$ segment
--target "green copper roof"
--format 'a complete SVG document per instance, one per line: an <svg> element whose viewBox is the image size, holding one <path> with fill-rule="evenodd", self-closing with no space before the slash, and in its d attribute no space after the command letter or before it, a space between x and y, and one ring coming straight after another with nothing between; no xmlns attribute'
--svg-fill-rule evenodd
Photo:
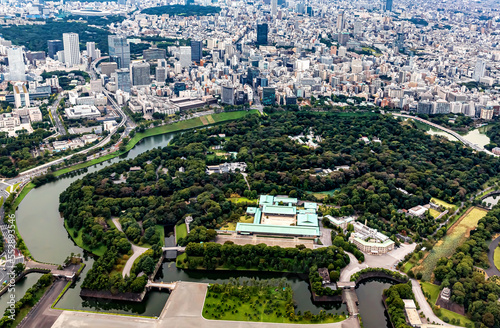
<svg viewBox="0 0 500 328"><path fill-rule="evenodd" d="M237 232L250 233L255 233L278 234L284 235L307 236L319 236L319 227L299 226L289 226L269 225L259 224L241 223L237 223L236 230Z"/></svg>

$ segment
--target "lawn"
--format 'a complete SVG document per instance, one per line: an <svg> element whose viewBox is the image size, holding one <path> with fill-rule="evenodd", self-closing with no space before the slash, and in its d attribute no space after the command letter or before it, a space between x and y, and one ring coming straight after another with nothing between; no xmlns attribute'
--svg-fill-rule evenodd
<svg viewBox="0 0 500 328"><path fill-rule="evenodd" d="M429 208L429 212L431 216L435 219L441 214L441 213L436 210L431 208L430 210Z"/></svg>
<svg viewBox="0 0 500 328"><path fill-rule="evenodd" d="M155 229L159 236L160 236L160 240L161 246L164 246L165 235L164 232L164 226L160 225L155 225ZM148 243L146 243L137 246L148 248L152 248L153 245L152 245Z"/></svg>
<svg viewBox="0 0 500 328"><path fill-rule="evenodd" d="M206 117L207 121L211 124L214 124L215 122L212 116L211 115L207 115Z"/></svg>
<svg viewBox="0 0 500 328"><path fill-rule="evenodd" d="M438 241L429 254L420 265L413 270L415 273L419 272L423 272L423 279L430 280L433 271L439 259L443 257L451 257L458 246L462 244L468 236L469 232L476 227L479 220L486 215L487 211L474 207L466 211L448 231L442 240Z"/></svg>
<svg viewBox="0 0 500 328"><path fill-rule="evenodd" d="M69 228L66 221L64 221L64 225L66 229L70 235L72 239L79 247L84 249L98 256L103 256L107 248L105 245L101 245L97 248L92 249L83 243L82 236L82 231L78 231L77 237L74 236L75 230L75 228Z"/></svg>
<svg viewBox="0 0 500 328"><path fill-rule="evenodd" d="M441 308L441 315L438 315L439 318L443 320L444 317L446 317L451 320L451 319L460 320L460 323L457 323L457 321L455 321L456 323L454 324L464 327L465 327L468 323L470 327L474 327L474 323L466 317L454 312Z"/></svg>
<svg viewBox="0 0 500 328"><path fill-rule="evenodd" d="M239 222L244 223L253 223L254 221L254 217L250 216L241 216L239 220Z"/></svg>
<svg viewBox="0 0 500 328"><path fill-rule="evenodd" d="M228 200L234 203L242 203L244 202L257 204L259 202L256 200L252 200L245 197L230 197L232 198L228 198Z"/></svg>
<svg viewBox="0 0 500 328"><path fill-rule="evenodd" d="M443 207L447 209L451 212L455 211L456 210L456 206L452 204L450 204L439 199L435 198L431 198L431 202L438 205Z"/></svg>
<svg viewBox="0 0 500 328"><path fill-rule="evenodd" d="M21 183L20 181L19 183L17 183L11 186L8 186L6 189L7 192L11 193L17 190L17 189Z"/></svg>
<svg viewBox="0 0 500 328"><path fill-rule="evenodd" d="M176 243L181 238L185 238L187 235L187 228L185 223L181 223L183 224L177 225L175 227L175 233Z"/></svg>
<svg viewBox="0 0 500 328"><path fill-rule="evenodd" d="M496 268L500 270L500 247L497 247L494 252L494 263L496 267Z"/></svg>
<svg viewBox="0 0 500 328"><path fill-rule="evenodd" d="M335 192L336 191L341 189L339 188L331 190L327 191L317 192L306 191L306 193L311 194L317 198L318 199L323 199L329 196L333 196Z"/></svg>
<svg viewBox="0 0 500 328"><path fill-rule="evenodd" d="M278 288L270 287L266 290L258 290L245 300L237 296L231 295L222 300L223 293L207 292L203 309L203 317L207 319L241 321L267 322L280 323L329 323L338 322L344 320L344 316L335 315L316 322L303 318L299 321L290 321L285 315L285 308L291 293L288 287L282 289Z"/></svg>
<svg viewBox="0 0 500 328"><path fill-rule="evenodd" d="M440 287L431 283L427 282L420 282L421 286L424 293L425 294L429 293L431 295L430 299L430 303L434 306L436 302L440 292Z"/></svg>
<svg viewBox="0 0 500 328"><path fill-rule="evenodd" d="M406 273L407 273L412 269L415 264L410 262L406 262L403 266L402 271Z"/></svg>
<svg viewBox="0 0 500 328"><path fill-rule="evenodd" d="M235 231L236 227L236 223L232 222L228 222L224 224L220 229L220 230L231 231Z"/></svg>

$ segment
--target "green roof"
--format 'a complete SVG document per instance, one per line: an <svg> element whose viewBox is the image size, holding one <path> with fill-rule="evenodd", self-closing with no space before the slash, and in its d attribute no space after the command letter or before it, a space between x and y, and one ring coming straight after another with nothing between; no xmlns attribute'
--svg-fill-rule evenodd
<svg viewBox="0 0 500 328"><path fill-rule="evenodd" d="M262 212L261 212L260 208L257 208L254 216L254 220L253 224L260 224Z"/></svg>
<svg viewBox="0 0 500 328"><path fill-rule="evenodd" d="M304 204L304 208L307 209L312 209L316 210L317 206L317 204L315 203L309 202L305 202Z"/></svg>
<svg viewBox="0 0 500 328"><path fill-rule="evenodd" d="M236 232L243 233L256 233L279 234L284 235L307 236L318 236L320 235L318 227L298 226L291 226L269 225L261 224L241 223L237 223Z"/></svg>
<svg viewBox="0 0 500 328"><path fill-rule="evenodd" d="M315 214L298 214L297 217L297 225L300 226L309 226L318 227L318 216Z"/></svg>
<svg viewBox="0 0 500 328"><path fill-rule="evenodd" d="M264 205L262 211L265 216L267 213L271 214L290 215L296 215L296 208L292 206L282 206L268 205Z"/></svg>
<svg viewBox="0 0 500 328"><path fill-rule="evenodd" d="M262 205L267 204L272 205L274 201L274 196L268 195L261 195L259 199L259 204Z"/></svg>
<svg viewBox="0 0 500 328"><path fill-rule="evenodd" d="M251 214L255 214L257 209L259 208L253 207L247 207L246 213Z"/></svg>
<svg viewBox="0 0 500 328"><path fill-rule="evenodd" d="M313 209L299 209L298 212L298 214L316 214L316 211Z"/></svg>
<svg viewBox="0 0 500 328"><path fill-rule="evenodd" d="M276 203L281 202L285 203L296 204L298 200L297 198L281 197L277 196L273 198Z"/></svg>

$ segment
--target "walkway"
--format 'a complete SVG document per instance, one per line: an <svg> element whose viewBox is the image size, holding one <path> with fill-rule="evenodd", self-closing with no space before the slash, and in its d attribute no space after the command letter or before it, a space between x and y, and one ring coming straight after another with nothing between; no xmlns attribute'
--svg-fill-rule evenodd
<svg viewBox="0 0 500 328"><path fill-rule="evenodd" d="M247 179L247 173L245 173L241 172L242 176L243 176L248 188L248 190L251 190L249 183Z"/></svg>
<svg viewBox="0 0 500 328"><path fill-rule="evenodd" d="M184 282L178 282L176 287L170 296L158 320L153 319L112 315L89 313L84 313L73 311L64 311L52 327L53 328L107 328L111 327L132 328L246 328L303 328L307 327L332 328L360 328L358 320L353 317L341 322L329 324L317 324L311 325L253 322L236 321L214 320L208 320L202 317L203 306L207 289L207 284L202 283Z"/></svg>
<svg viewBox="0 0 500 328"><path fill-rule="evenodd" d="M412 286L412 290L415 296L415 298L420 307L420 312L423 312L424 316L429 319L429 323L433 322L437 324L443 325L449 327L454 327L459 328L461 327L451 325L446 323L437 317L433 312L431 307L428 303L425 297L418 281L414 279L411 279Z"/></svg>
<svg viewBox="0 0 500 328"><path fill-rule="evenodd" d="M148 248L141 247L137 246L132 243L130 243L133 251L133 255L128 259L122 271L122 275L124 278L128 275L129 276L130 275L130 271L134 263L137 258L148 250ZM112 218L112 222L114 223L116 227L119 231L123 232L123 230L118 218Z"/></svg>
<svg viewBox="0 0 500 328"><path fill-rule="evenodd" d="M146 288L154 288L163 289L167 289L171 290L171 291L175 289L177 283L175 282L170 283L162 282L155 282L148 280L148 282L146 286Z"/></svg>
<svg viewBox="0 0 500 328"><path fill-rule="evenodd" d="M394 116L401 117L410 118L424 123L448 133L456 138L461 142L466 145L477 151L485 152L486 153L493 156L497 156L499 155L495 155L489 151L478 145L473 143L466 139L456 132L421 118L409 115L393 113Z"/></svg>
<svg viewBox="0 0 500 328"><path fill-rule="evenodd" d="M490 277L494 275L495 275L500 277L500 270L497 269L495 265L494 260L494 252L497 247L498 247L500 240L500 236L499 236L490 243L489 248L488 255L490 266L491 267L485 270L489 278Z"/></svg>
<svg viewBox="0 0 500 328"><path fill-rule="evenodd" d="M68 278L72 278L78 270L80 266L78 265L71 265L64 269L60 270L58 266L53 264L49 264L37 262L32 260L28 260L25 264L26 265L26 269L37 269L50 270L51 273L55 276L63 276Z"/></svg>
<svg viewBox="0 0 500 328"><path fill-rule="evenodd" d="M171 246L167 247L162 247L162 250L165 251L174 250L178 252L184 252L186 248L187 247L175 246Z"/></svg>

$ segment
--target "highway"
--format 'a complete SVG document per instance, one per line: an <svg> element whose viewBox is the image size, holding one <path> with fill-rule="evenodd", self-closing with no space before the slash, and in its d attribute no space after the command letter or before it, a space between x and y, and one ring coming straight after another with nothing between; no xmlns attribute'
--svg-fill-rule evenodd
<svg viewBox="0 0 500 328"><path fill-rule="evenodd" d="M66 130L60 119L59 115L57 111L58 106L61 99L63 98L64 92L61 92L58 96L56 100L54 102L52 106L50 106L50 111L53 119L53 123L56 128L58 133L61 135L66 135Z"/></svg>

